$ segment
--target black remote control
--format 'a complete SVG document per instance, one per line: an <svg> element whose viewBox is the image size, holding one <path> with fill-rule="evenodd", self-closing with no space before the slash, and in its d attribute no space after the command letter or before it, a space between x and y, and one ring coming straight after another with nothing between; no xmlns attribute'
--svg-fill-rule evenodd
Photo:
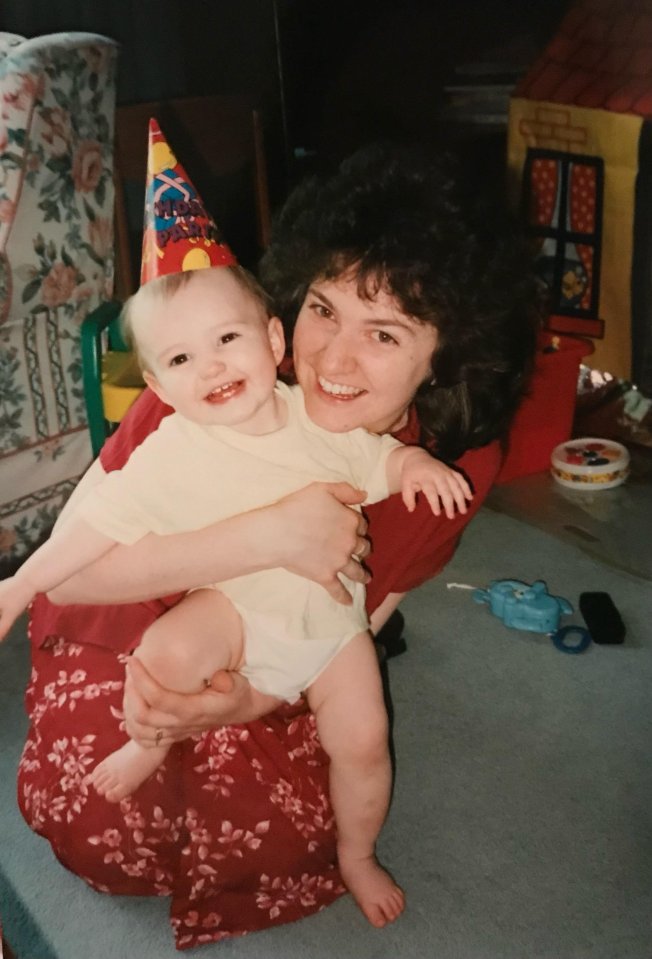
<svg viewBox="0 0 652 959"><path fill-rule="evenodd" d="M579 597L579 607L593 641L598 644L622 644L626 633L626 629L620 614L611 597L607 592L582 592Z"/></svg>

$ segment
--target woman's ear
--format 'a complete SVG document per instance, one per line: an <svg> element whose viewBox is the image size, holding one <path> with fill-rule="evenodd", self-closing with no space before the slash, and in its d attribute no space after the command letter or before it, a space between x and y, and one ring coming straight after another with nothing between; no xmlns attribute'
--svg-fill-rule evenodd
<svg viewBox="0 0 652 959"><path fill-rule="evenodd" d="M154 392L161 401L167 405L171 405L163 389L154 374L147 370L143 370L142 375L143 379L148 387Z"/></svg>
<svg viewBox="0 0 652 959"><path fill-rule="evenodd" d="M271 317L268 322L268 334L272 350L277 366L280 364L285 355L285 338L282 323L278 317Z"/></svg>

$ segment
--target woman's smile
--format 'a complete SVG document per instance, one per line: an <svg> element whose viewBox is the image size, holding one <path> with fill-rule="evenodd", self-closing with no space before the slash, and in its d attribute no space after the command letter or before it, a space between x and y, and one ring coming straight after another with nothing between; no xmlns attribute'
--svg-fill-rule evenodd
<svg viewBox="0 0 652 959"><path fill-rule="evenodd" d="M331 382L322 376L318 376L318 383L322 392L335 399L344 401L354 399L362 394L366 391L353 386Z"/></svg>

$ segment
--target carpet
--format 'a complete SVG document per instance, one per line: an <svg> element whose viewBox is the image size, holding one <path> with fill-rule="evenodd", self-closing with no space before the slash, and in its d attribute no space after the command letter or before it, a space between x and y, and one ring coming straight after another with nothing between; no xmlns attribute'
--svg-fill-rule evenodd
<svg viewBox="0 0 652 959"><path fill-rule="evenodd" d="M652 954L652 710L650 706L652 583L593 559L568 543L515 519L484 509L467 531L455 558L440 577L411 594L403 603L408 651L388 663L394 718L396 781L391 811L379 845L380 856L406 890L408 905L404 915L393 927L374 931L346 896L321 913L302 922L192 951L189 955L243 959L330 959L334 956L386 959L649 959ZM23 623L0 648L0 917L17 959L168 959L177 956L167 922L165 901L106 897L93 892L56 862L48 846L25 826L15 806L15 772L25 728L21 699L28 668ZM508 629L466 591L446 588L451 581L480 586L501 578L545 579L552 594L566 596L575 608L581 591L605 590L612 595L628 628L624 646L593 646L576 657L558 652L546 636ZM563 622L582 623L577 611Z"/></svg>

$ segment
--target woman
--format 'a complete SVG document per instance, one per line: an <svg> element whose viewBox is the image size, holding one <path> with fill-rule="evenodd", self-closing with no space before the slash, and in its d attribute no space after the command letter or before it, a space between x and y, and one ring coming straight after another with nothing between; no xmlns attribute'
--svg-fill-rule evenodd
<svg viewBox="0 0 652 959"><path fill-rule="evenodd" d="M32 614L33 674L26 698L31 724L19 774L19 799L28 824L47 838L61 861L97 889L114 893L171 896L171 915L178 946L184 948L299 918L330 903L343 892L334 860L333 821L326 790L325 757L316 738L312 718L301 705L266 714L270 704L236 675L232 692L182 697L163 690L133 661L123 690L123 664L144 628L182 592L195 585L281 564L319 582L341 601L347 601L336 572L367 578L356 558L368 555L364 522L345 505L360 499L351 487L314 485L277 504L191 534L147 539L126 551L122 547L56 592L55 602L132 603L120 606L55 606L39 598ZM424 504L408 515L397 496L369 509L368 603L373 629L381 627L406 591L439 572L453 554L462 529L483 501L501 465L501 441L523 390L535 343L536 294L525 256L509 235L499 236L481 215L464 212L453 185L439 167L377 148L357 154L331 178L307 182L287 202L260 273L293 337L294 369L313 421L335 432L360 426L436 447L438 457L457 462L476 491L469 512L452 520L434 517ZM143 743L178 742L159 773L118 806L107 804L85 787L84 777L97 761L124 742L123 691L127 731ZM143 395L74 495L80 496L104 471L120 467L131 451L169 412L151 393Z"/></svg>

